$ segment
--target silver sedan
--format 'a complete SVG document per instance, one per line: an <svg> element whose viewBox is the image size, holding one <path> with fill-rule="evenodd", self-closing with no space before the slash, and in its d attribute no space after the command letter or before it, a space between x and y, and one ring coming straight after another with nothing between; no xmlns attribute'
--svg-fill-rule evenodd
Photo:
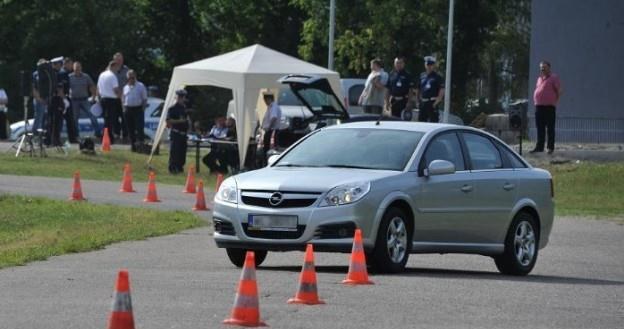
<svg viewBox="0 0 624 329"><path fill-rule="evenodd" d="M243 266L245 250L255 250L258 266L270 251L302 250L309 242L319 251L350 252L355 228L361 229L368 263L380 272L399 272L403 270L410 253L469 253L493 257L498 269L505 274L526 275L533 269L540 249L547 245L553 222L553 191L551 175L545 170L533 168L505 144L495 137L480 130L454 125L380 121L338 125L312 132L276 158L272 158L268 167L230 177L224 181L215 197L214 218L216 245L225 249L233 264Z"/></svg>

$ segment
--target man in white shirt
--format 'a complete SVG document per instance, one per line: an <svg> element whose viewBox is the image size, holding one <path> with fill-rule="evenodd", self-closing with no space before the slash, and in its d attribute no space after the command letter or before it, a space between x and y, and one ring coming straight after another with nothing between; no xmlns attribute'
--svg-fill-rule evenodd
<svg viewBox="0 0 624 329"><path fill-rule="evenodd" d="M116 76L114 72L118 69L118 64L114 61L110 61L106 71L101 73L98 79L97 85L98 93L103 111L103 115L105 122L105 127L107 128L111 144L114 144L114 139L113 128L118 126L119 122L116 120L121 112L121 104L120 100L122 92Z"/></svg>
<svg viewBox="0 0 624 329"><path fill-rule="evenodd" d="M365 87L360 96L358 103L363 106L363 110L365 113L378 114L382 114L385 97L385 85L387 84L388 74L384 71L382 62L378 57L370 61L371 72L366 80Z"/></svg>
<svg viewBox="0 0 624 329"><path fill-rule="evenodd" d="M143 143L144 139L143 129L144 127L144 110L147 103L147 90L144 85L144 84L137 80L137 76L134 70L129 70L127 73L127 83L123 88L122 102L124 107L124 116L128 131L128 135L130 139L132 152L136 150L135 142Z"/></svg>
<svg viewBox="0 0 624 329"><path fill-rule="evenodd" d="M267 105L267 109L263 118L261 127L263 131L263 149L265 157L271 146L271 138L273 138L274 144L278 145L277 144L276 132L279 128L282 112L279 106L275 100L273 94L266 93L263 98L266 105Z"/></svg>

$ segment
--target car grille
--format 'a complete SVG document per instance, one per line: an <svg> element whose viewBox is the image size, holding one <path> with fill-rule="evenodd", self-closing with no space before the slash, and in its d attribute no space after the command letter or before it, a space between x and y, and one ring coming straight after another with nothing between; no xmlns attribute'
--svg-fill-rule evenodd
<svg viewBox="0 0 624 329"><path fill-rule="evenodd" d="M270 191L242 190L241 193L242 202L247 205L270 208L297 208L308 207L314 204L320 195L322 193L310 192ZM271 204L270 199L275 193L279 193L281 195L282 201L276 205Z"/></svg>
<svg viewBox="0 0 624 329"><path fill-rule="evenodd" d="M248 230L248 223L242 223L243 230L248 237L266 239L297 239L302 236L306 226L304 225L297 225L297 231L270 231L252 230Z"/></svg>

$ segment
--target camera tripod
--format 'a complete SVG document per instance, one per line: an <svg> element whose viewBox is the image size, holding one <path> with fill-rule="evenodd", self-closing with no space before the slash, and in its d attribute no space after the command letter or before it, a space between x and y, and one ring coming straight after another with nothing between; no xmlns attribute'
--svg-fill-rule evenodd
<svg viewBox="0 0 624 329"><path fill-rule="evenodd" d="M35 136L33 131L30 131L30 125L28 119L28 96L24 96L24 130L24 134L13 144L12 148L16 150L15 156L19 157L20 153L25 153L32 157L38 154L41 157L48 157L43 142L43 129L37 129L37 135L38 139L35 147Z"/></svg>

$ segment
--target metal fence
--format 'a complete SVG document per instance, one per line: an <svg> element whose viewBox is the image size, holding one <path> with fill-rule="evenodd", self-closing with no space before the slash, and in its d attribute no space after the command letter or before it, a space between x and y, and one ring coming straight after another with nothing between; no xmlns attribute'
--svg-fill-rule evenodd
<svg viewBox="0 0 624 329"><path fill-rule="evenodd" d="M624 119L611 119L593 118L571 117L564 117L556 119L556 142L563 142L598 143L624 143ZM534 117L529 117L528 127L530 140L535 141L537 136Z"/></svg>

